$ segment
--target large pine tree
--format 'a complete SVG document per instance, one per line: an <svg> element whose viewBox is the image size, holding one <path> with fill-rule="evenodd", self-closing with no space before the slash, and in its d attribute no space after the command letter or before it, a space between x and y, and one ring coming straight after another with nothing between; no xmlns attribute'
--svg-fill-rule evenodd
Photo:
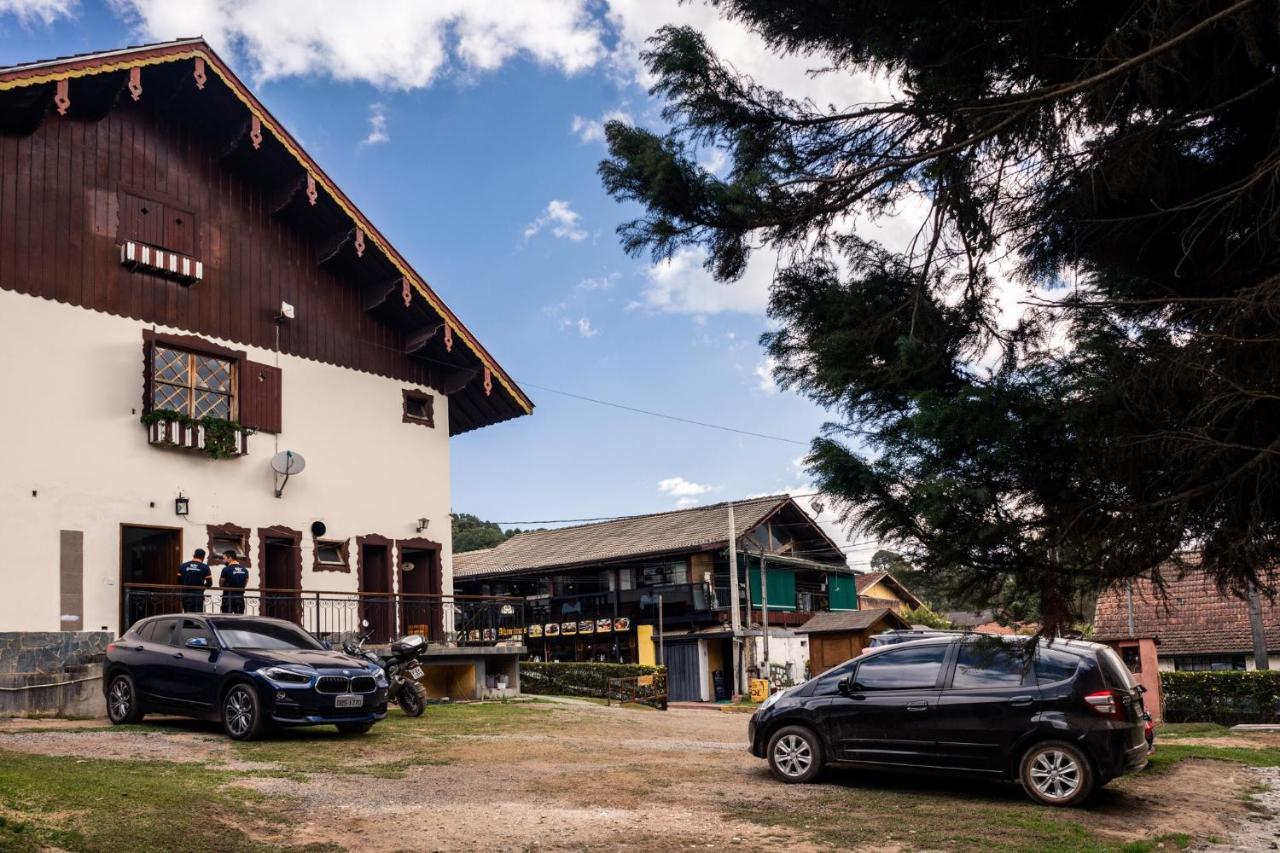
<svg viewBox="0 0 1280 853"><path fill-rule="evenodd" d="M822 490L838 498L848 521L896 542L903 555L976 605L1034 601L1050 631L1072 619L1079 592L1152 571L1181 549L1194 548L1223 586L1272 585L1280 539L1280 0L977 0L950 4L909 0L721 0L720 11L752 28L772 50L804 56L829 75L887 74L897 93L890 102L818 104L765 88L721 61L698 31L667 27L654 36L645 57L670 126L660 133L611 122L602 178L615 198L640 202L645 214L618 229L627 250L663 257L688 244L706 248L709 270L726 282L741 275L755 246L783 253L769 308L780 329L764 337L781 381L829 407L838 417L814 443L809 460ZM929 212L910 247L891 249L862 238L849 222L894 210L908 195L928 202ZM1014 328L1000 326L997 294L1012 284L1027 289L1027 310ZM696 164L708 144L726 150L731 166L719 177Z"/></svg>

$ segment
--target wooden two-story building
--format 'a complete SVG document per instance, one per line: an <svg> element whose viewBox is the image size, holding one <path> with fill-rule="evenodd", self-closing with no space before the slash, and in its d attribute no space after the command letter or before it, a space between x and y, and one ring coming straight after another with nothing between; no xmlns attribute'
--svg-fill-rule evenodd
<svg viewBox="0 0 1280 853"><path fill-rule="evenodd" d="M318 634L337 632L369 617L380 635L420 628L440 642L519 640L511 618L466 624L469 605L454 599L450 533L450 439L531 412L531 401L425 280L204 42L191 39L0 69L0 388L7 405L0 426L1 631L49 633L51 644L68 645L61 632L118 633L140 614L175 608L176 567L198 547L214 554L233 549L250 569L249 610L296 619ZM216 590L202 604L218 609Z"/></svg>
<svg viewBox="0 0 1280 853"><path fill-rule="evenodd" d="M654 664L660 654L667 667L673 699L709 700L745 690L733 673L729 544L733 540L739 563L739 590L746 668L762 676L798 680L806 673L808 639L794 631L816 612L857 610L859 577L848 567L845 553L799 505L785 494L733 502L733 529L726 503L520 534L494 548L455 555L454 574L457 590L479 595L519 596L525 600L528 655L549 661L606 661Z"/></svg>

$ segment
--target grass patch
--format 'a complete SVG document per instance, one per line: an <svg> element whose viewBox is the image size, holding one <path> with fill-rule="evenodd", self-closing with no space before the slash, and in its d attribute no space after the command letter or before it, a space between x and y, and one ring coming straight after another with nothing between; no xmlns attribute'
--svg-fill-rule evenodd
<svg viewBox="0 0 1280 853"><path fill-rule="evenodd" d="M1186 723L1160 724L1156 730L1157 739L1166 738L1186 738L1231 736L1240 734L1220 724L1204 722Z"/></svg>
<svg viewBox="0 0 1280 853"><path fill-rule="evenodd" d="M168 853L173 850L202 851L263 851L277 848L254 840L241 827L277 818L277 804L250 792L226 787L237 775L196 764L71 758L24 754L0 750L0 850L41 851L52 847L70 851L137 851L141 853ZM234 816L236 825L227 821L226 816Z"/></svg>
<svg viewBox="0 0 1280 853"><path fill-rule="evenodd" d="M862 780L850 777L851 785L836 793L799 802L792 800L735 803L726 808L729 818L805 832L816 841L840 848L857 847L874 838L885 844L901 844L909 848L1017 851L1021 853L1142 853L1186 848L1192 839L1184 835L1166 835L1138 842L1120 843L1097 836L1087 828L1089 813L1046 808L1022 800L1023 794L1014 786L984 785L976 792L906 777Z"/></svg>
<svg viewBox="0 0 1280 853"><path fill-rule="evenodd" d="M1158 741L1157 750L1150 757L1146 773L1159 773L1166 772L1179 762L1190 759L1198 759L1231 761L1255 767L1280 767L1280 747L1243 748L1237 747L1219 747L1185 743L1164 744L1160 746Z"/></svg>
<svg viewBox="0 0 1280 853"><path fill-rule="evenodd" d="M411 767L448 765L455 760L449 751L448 741L452 736L499 733L519 729L528 732L530 723L546 715L522 702L431 705L421 717L413 718L394 711L365 734L343 735L328 727L287 729L274 733L264 740L249 742L231 742L238 757L246 761L276 764L286 772L303 774L320 773L351 774L395 778ZM400 755L395 760L386 760L388 755Z"/></svg>

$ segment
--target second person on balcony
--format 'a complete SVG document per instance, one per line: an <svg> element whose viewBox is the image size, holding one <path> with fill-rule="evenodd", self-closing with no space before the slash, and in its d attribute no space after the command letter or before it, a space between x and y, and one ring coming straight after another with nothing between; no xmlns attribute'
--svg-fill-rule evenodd
<svg viewBox="0 0 1280 853"><path fill-rule="evenodd" d="M219 585L222 589L221 613L243 614L245 610L244 590L248 580L248 571L239 562L237 554L234 550L228 550L224 553L225 563L220 575Z"/></svg>

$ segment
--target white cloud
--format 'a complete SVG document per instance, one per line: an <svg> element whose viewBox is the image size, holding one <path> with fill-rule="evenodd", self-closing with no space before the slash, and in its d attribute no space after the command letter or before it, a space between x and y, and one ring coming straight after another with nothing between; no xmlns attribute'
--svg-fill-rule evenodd
<svg viewBox="0 0 1280 853"><path fill-rule="evenodd" d="M647 282L639 301L630 306L671 313L712 314L731 311L758 315L764 313L777 259L776 254L766 250L756 251L742 279L731 283L717 282L703 266L707 253L702 247L686 247L677 251L673 256L650 267L647 272Z"/></svg>
<svg viewBox="0 0 1280 853"><path fill-rule="evenodd" d="M24 24L30 24L37 20L46 25L50 25L60 18L74 16L78 6L77 0L0 0L0 15L7 14L15 15Z"/></svg>
<svg viewBox="0 0 1280 853"><path fill-rule="evenodd" d="M619 109L604 113L599 119L590 119L574 114L570 129L583 143L603 141L605 137L604 132L604 125L610 121L620 121L629 125L634 123L633 117L626 111Z"/></svg>
<svg viewBox="0 0 1280 853"><path fill-rule="evenodd" d="M590 13L590 0L523 0L519 3L460 0L384 0L376 4L323 0L112 0L112 4L148 39L165 40L200 33L219 51L245 59L253 77L259 81L314 74L341 80L363 81L385 89L412 89L428 86L442 74L491 72L518 55L570 75L595 66L606 56L603 25ZM23 6L64 6L67 0L26 1Z"/></svg>
<svg viewBox="0 0 1280 853"><path fill-rule="evenodd" d="M620 278L620 273L615 272L602 276L586 278L579 282L577 288L583 290L605 290L611 288L616 281Z"/></svg>
<svg viewBox="0 0 1280 853"><path fill-rule="evenodd" d="M553 199L548 204L544 212L526 227L523 233L525 240L532 238L545 228L549 228L553 236L577 242L584 240L589 234L579 224L580 214L572 210L569 202L561 200Z"/></svg>
<svg viewBox="0 0 1280 853"><path fill-rule="evenodd" d="M678 476L659 481L657 488L659 492L668 496L677 498L677 504L682 506L690 505L690 502L696 503L696 498L715 490L713 486L690 481Z"/></svg>
<svg viewBox="0 0 1280 853"><path fill-rule="evenodd" d="M369 131L367 135L362 141L361 145L373 145L388 142L390 138L387 128L387 117L385 104L375 103L370 106Z"/></svg>
<svg viewBox="0 0 1280 853"><path fill-rule="evenodd" d="M717 148L712 148L707 150L698 162L701 167L711 173L720 176L724 169L729 163L729 159L727 154L723 149Z"/></svg>
<svg viewBox="0 0 1280 853"><path fill-rule="evenodd" d="M653 82L641 65L639 57L647 39L665 24L689 25L702 32L716 54L740 71L752 75L759 83L782 91L793 97L810 97L821 107L831 103L841 108L854 103L887 99L891 90L887 81L863 74L823 73L811 75L810 71L829 66L829 60L800 55L778 56L768 51L760 38L738 22L721 18L718 7L709 3L681 3L676 0L609 0L607 16L617 38L610 60L618 73L647 87Z"/></svg>
<svg viewBox="0 0 1280 853"><path fill-rule="evenodd" d="M575 321L567 318L561 320L561 329L576 328L581 337L590 338L599 335L599 330L593 326L589 318L581 317Z"/></svg>
<svg viewBox="0 0 1280 853"><path fill-rule="evenodd" d="M773 370L777 365L777 361L770 356L766 356L755 366L754 373L758 380L758 386L759 390L767 394L771 394L776 392L778 388L773 376Z"/></svg>

